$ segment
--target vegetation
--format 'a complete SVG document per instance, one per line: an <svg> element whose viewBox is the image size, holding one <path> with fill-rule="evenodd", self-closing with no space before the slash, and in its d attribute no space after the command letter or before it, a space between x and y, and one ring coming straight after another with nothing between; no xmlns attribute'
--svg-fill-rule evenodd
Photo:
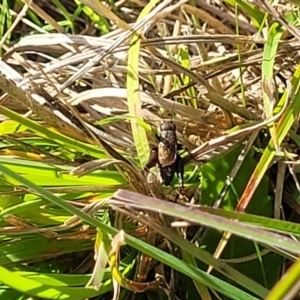
<svg viewBox="0 0 300 300"><path fill-rule="evenodd" d="M0 4L0 112L1 116L0 131L0 299L245 299L296 299L298 295L300 270L299 179L298 159L300 142L299 132L300 89L299 44L299 1L245 1L235 0L129 1L67 0L37 1L3 0ZM177 140L184 148L178 151L184 159L184 191L178 195L178 181L175 175L171 187L160 184L156 178L156 170L144 170L151 150L158 143L159 127L164 121L171 121L177 126Z"/></svg>

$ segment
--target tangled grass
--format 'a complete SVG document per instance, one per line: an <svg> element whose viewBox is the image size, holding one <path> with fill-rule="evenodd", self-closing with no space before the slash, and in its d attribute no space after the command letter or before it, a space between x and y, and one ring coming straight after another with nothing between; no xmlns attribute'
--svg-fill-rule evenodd
<svg viewBox="0 0 300 300"><path fill-rule="evenodd" d="M4 1L0 5L0 86L1 92L0 207L0 296L6 299L109 299L139 298L184 299L291 299L298 294L299 259L299 182L298 167L300 93L299 88L299 4L295 2L240 1L236 0L218 1L113 1L101 2L93 0L35 1ZM178 202L174 202L178 188L175 177L170 188L157 183L154 169L149 173L143 170L152 147L156 145L156 128L168 119L176 125L178 142L186 149L182 154L185 165L185 189Z"/></svg>

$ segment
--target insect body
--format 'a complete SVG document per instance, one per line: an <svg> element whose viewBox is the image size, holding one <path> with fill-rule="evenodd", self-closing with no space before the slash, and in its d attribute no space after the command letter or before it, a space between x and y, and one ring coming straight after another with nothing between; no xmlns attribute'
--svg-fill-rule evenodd
<svg viewBox="0 0 300 300"><path fill-rule="evenodd" d="M158 179L161 183L166 185L170 185L174 177L175 172L177 174L179 183L180 191L181 192L184 186L183 176L184 170L183 161L181 157L177 152L178 148L176 133L176 126L171 122L164 122L161 126L161 136L157 136L159 142L158 146L152 149L151 151L149 160L145 167L149 169L155 166L157 167L157 171Z"/></svg>

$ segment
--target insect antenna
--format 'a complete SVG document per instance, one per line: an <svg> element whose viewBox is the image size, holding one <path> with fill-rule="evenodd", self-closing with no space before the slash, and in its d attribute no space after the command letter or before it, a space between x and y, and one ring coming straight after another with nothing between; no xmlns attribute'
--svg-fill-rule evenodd
<svg viewBox="0 0 300 300"><path fill-rule="evenodd" d="M173 117L174 113L175 103L176 100L175 99L173 100L172 98L173 104L171 112L171 123L173 123Z"/></svg>
<svg viewBox="0 0 300 300"><path fill-rule="evenodd" d="M152 94L153 93L149 93L152 99L155 103L155 108L156 106L159 117L162 119L163 124L164 123L166 122L164 116L163 111L161 110L165 110L165 108L159 105L159 104L155 98ZM159 124L154 119L154 123L156 127L156 128L161 126L161 121L159 121ZM155 131L155 135L158 140L159 140L159 137L157 131ZM151 120L150 121L151 123Z"/></svg>
<svg viewBox="0 0 300 300"><path fill-rule="evenodd" d="M165 112L168 111L168 114L166 115L170 116L170 122L173 123L173 118L175 106L175 100L171 99L170 99L169 94L162 95L159 97L163 98L167 98L170 102L170 100L174 102L171 109L164 105L160 105L159 103L153 95L152 93L149 93L150 96L155 103L156 105L154 106L158 108L158 113L164 124L167 120L166 119L165 120L166 116Z"/></svg>

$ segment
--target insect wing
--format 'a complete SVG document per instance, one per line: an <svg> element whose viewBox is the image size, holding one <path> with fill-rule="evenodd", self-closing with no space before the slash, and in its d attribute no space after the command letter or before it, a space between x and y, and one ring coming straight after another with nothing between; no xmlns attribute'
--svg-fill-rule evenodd
<svg viewBox="0 0 300 300"><path fill-rule="evenodd" d="M165 122L161 127L161 134L160 141L158 147L158 157L159 163L163 166L169 166L175 163L176 159L177 149L177 145L176 128L174 124L170 122Z"/></svg>

